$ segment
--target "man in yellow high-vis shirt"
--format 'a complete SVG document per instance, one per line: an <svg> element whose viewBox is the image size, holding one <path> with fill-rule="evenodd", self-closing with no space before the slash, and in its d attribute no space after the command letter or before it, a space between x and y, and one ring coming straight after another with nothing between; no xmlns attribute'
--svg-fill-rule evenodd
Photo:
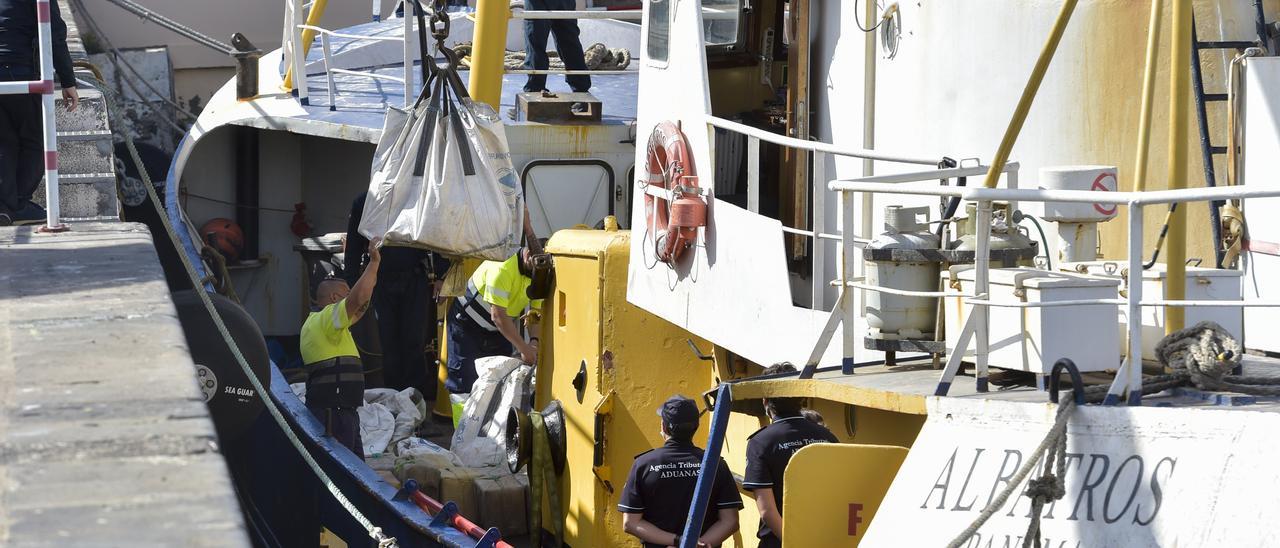
<svg viewBox="0 0 1280 548"><path fill-rule="evenodd" d="M536 339L526 343L515 321L527 307L540 308L541 299L531 300L527 290L532 282L533 262L529 248L522 248L505 261L486 261L471 275L464 298L455 299L450 309L448 332L448 376L446 387L451 393L469 393L477 378L474 359L492 356L510 356L517 350L525 363L534 364L537 357Z"/></svg>
<svg viewBox="0 0 1280 548"><path fill-rule="evenodd" d="M317 289L317 301L323 308L319 311L311 313L305 321L300 334L300 351L308 372L306 405L325 426L327 434L332 436L358 456L364 458L357 409L363 404L364 376L358 350L349 329L368 310L381 261L379 247L380 241L376 239L369 244L369 263L353 287L348 288L346 281L337 278L325 280Z"/></svg>

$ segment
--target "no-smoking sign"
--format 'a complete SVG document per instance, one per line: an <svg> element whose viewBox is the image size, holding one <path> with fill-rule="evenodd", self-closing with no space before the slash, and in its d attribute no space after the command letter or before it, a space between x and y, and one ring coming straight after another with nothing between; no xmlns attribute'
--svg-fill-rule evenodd
<svg viewBox="0 0 1280 548"><path fill-rule="evenodd" d="M1113 185L1118 185L1115 174L1110 172L1105 172L1098 175L1096 179L1092 182L1091 190L1098 191L1112 191L1104 182L1106 178L1110 178ZM1117 206L1094 203L1093 206L1096 211L1104 215L1114 215L1117 211Z"/></svg>

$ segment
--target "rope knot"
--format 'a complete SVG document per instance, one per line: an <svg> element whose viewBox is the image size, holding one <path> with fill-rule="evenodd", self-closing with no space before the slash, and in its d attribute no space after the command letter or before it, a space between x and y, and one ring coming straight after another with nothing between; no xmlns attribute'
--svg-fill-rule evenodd
<svg viewBox="0 0 1280 548"><path fill-rule="evenodd" d="M1029 497L1034 501L1039 501L1043 503L1051 502L1061 499L1066 493L1064 482L1055 474L1050 473L1029 481L1028 486L1024 494Z"/></svg>

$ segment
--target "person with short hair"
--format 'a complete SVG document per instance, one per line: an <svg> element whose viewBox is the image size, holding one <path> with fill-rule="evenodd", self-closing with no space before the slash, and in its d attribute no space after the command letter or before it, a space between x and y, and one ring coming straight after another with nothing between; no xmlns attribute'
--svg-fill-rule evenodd
<svg viewBox="0 0 1280 548"><path fill-rule="evenodd" d="M0 94L0 226L34 224L46 219L46 210L32 201L34 193L45 173L44 128L42 116L42 95L32 94ZM38 37L37 6L35 0L0 0L0 81L35 81L40 79L40 43ZM66 40L67 27L60 13L59 1L53 0L49 4L53 65L65 105L69 111L75 111L79 101L76 81Z"/></svg>
<svg viewBox="0 0 1280 548"><path fill-rule="evenodd" d="M363 458L358 409L364 402L364 374L357 347L349 330L368 310L377 278L381 257L379 249L380 240L376 239L369 243L369 263L354 286L349 287L345 281L336 277L322 281L317 290L317 301L323 308L310 314L305 321L300 333L300 350L308 374L305 406L325 425L326 433L348 448L358 457Z"/></svg>
<svg viewBox="0 0 1280 548"><path fill-rule="evenodd" d="M837 439L828 429L802 415L802 398L764 398L762 401L772 423L749 436L746 450L747 458L743 487L753 492L762 519L757 534L762 548L779 548L782 544L782 517L784 472L793 454L802 448L815 443L837 443ZM787 361L765 368L763 376L796 371L795 367Z"/></svg>
<svg viewBox="0 0 1280 548"><path fill-rule="evenodd" d="M692 438L698 427L700 414L696 402L677 394L667 400L659 410L662 437L667 441L663 446L637 455L617 506L624 515L624 530L639 539L645 548L679 546L685 524L701 469L704 450L693 445ZM697 545L701 547L717 547L738 530L738 511L744 507L729 468L723 459L719 460L708 509Z"/></svg>
<svg viewBox="0 0 1280 548"><path fill-rule="evenodd" d="M801 413L805 418L821 426L825 426L824 417L816 410L808 408L803 408Z"/></svg>

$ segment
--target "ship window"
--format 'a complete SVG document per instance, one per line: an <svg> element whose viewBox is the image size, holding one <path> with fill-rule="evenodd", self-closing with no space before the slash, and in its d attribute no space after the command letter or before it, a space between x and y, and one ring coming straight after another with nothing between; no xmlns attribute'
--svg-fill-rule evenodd
<svg viewBox="0 0 1280 548"><path fill-rule="evenodd" d="M648 28L646 53L650 61L666 64L668 58L670 21L670 3L674 0L650 0L649 5L647 27Z"/></svg>
<svg viewBox="0 0 1280 548"><path fill-rule="evenodd" d="M740 0L701 0L704 31L704 41L706 46L713 47L734 46L738 42L741 19L741 11Z"/></svg>

